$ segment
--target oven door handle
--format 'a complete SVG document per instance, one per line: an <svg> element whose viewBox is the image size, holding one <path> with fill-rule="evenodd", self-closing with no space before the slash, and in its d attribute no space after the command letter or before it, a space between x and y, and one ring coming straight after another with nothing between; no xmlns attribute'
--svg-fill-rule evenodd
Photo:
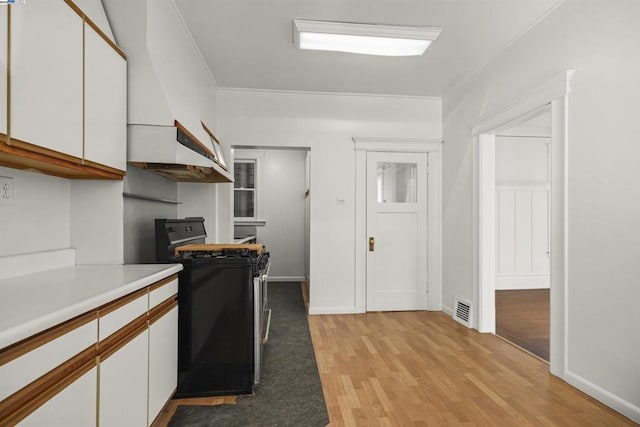
<svg viewBox="0 0 640 427"><path fill-rule="evenodd" d="M270 259L267 261L267 265L266 268L264 272L261 276L261 279L265 281L268 280L268 276L271 264L271 260Z"/></svg>
<svg viewBox="0 0 640 427"><path fill-rule="evenodd" d="M265 335L262 340L263 345L264 344L268 342L269 336L270 326L272 310L270 309L268 309L267 321L265 331Z"/></svg>

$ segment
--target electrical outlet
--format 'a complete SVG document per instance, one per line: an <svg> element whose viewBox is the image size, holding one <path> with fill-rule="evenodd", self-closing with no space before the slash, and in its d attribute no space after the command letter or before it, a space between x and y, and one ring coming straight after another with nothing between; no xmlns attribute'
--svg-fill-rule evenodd
<svg viewBox="0 0 640 427"><path fill-rule="evenodd" d="M12 205L15 197L14 186L14 178L8 177L4 177L0 176L0 205Z"/></svg>

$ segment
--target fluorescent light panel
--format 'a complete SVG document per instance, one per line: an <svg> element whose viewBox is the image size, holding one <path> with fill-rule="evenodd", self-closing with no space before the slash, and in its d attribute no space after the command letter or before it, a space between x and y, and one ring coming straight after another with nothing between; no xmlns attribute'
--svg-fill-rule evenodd
<svg viewBox="0 0 640 427"><path fill-rule="evenodd" d="M294 19L294 44L301 49L308 49L347 52L372 55L393 56L415 56L422 55L429 46L438 36L441 30L437 28L346 23L336 22L302 20Z"/></svg>

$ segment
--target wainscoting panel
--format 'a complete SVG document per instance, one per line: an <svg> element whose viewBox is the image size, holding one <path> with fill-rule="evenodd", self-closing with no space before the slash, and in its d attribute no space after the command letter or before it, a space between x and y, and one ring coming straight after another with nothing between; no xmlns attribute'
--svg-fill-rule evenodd
<svg viewBox="0 0 640 427"><path fill-rule="evenodd" d="M536 289L549 287L549 218L548 187L537 185L515 185L503 186L497 185L496 190L496 210L497 214L496 235L497 248L496 289Z"/></svg>

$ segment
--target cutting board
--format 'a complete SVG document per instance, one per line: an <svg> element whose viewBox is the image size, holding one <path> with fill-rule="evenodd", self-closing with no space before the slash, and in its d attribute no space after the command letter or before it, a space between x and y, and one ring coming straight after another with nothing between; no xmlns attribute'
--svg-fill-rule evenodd
<svg viewBox="0 0 640 427"><path fill-rule="evenodd" d="M191 244L180 246L175 248L175 254L177 255L181 252L209 251L219 251L225 249L231 249L233 250L244 249L252 251L256 251L257 254L262 253L264 246L261 244Z"/></svg>

